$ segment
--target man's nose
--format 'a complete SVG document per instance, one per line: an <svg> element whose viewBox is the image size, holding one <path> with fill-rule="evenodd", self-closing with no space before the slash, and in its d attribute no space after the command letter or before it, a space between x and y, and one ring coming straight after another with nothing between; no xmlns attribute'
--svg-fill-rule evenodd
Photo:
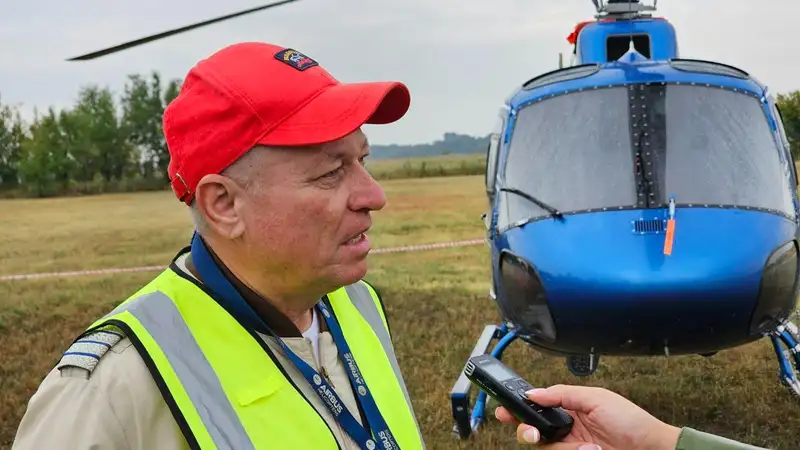
<svg viewBox="0 0 800 450"><path fill-rule="evenodd" d="M357 181L354 191L351 196L351 209L355 211L370 210L380 210L386 205L387 201L386 196L384 191L377 181L369 174L365 167L362 166L357 169Z"/></svg>

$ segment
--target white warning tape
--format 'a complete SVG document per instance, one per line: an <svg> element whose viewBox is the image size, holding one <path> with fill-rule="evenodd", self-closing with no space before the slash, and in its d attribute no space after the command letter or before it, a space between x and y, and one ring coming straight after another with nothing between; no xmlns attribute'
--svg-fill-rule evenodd
<svg viewBox="0 0 800 450"><path fill-rule="evenodd" d="M0 281L6 281L45 278L111 274L135 272L158 271L166 269L167 266L161 265L156 266L148 266L124 268L113 268L89 270L71 271L29 274L9 275L0 275ZM464 246L475 245L481 244L485 242L482 238L475 240L471 240L419 245L375 249L370 251L371 254L398 253Z"/></svg>
<svg viewBox="0 0 800 450"><path fill-rule="evenodd" d="M452 247L476 245L486 242L482 239L478 239L476 240L471 240L442 243L429 244L409 246L388 248L380 248L369 251L371 254L375 253L379 254L388 253L406 252L427 250Z"/></svg>

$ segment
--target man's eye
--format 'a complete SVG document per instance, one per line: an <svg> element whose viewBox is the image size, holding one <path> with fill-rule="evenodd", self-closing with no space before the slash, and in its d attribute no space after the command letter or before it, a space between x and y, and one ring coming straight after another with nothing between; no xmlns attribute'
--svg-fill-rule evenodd
<svg viewBox="0 0 800 450"><path fill-rule="evenodd" d="M325 174L322 178L329 178L333 177L338 176L343 169L343 167L341 166L336 169Z"/></svg>

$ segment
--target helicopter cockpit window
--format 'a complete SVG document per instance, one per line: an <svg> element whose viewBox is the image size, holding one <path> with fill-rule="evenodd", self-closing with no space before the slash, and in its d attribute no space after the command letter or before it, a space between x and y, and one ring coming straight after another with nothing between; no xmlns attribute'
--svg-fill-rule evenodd
<svg viewBox="0 0 800 450"><path fill-rule="evenodd" d="M518 113L511 138L508 157L504 170L504 187L518 189L563 212L569 212L619 206L632 206L636 204L633 163L627 87L613 87L572 93L554 97L523 107ZM500 217L506 224L552 214L521 195L503 194Z"/></svg>
<svg viewBox="0 0 800 450"><path fill-rule="evenodd" d="M731 89L659 83L651 85L622 86L579 91L542 100L519 109L513 129L507 160L503 168L503 188L516 189L562 213L574 213L607 210L666 207L672 195L678 205L758 208L795 216L787 169L759 99ZM504 228L513 224L551 216L552 212L523 195L507 192L499 197L498 226ZM637 95L629 95L629 89L634 89Z"/></svg>
<svg viewBox="0 0 800 450"><path fill-rule="evenodd" d="M666 146L665 159L656 163L662 182L661 201L665 202L669 195L674 195L677 203L716 206L725 205L760 208L778 211L793 217L794 211L785 165L760 102L757 98L727 89L701 86L668 85L663 103L666 116L664 128Z"/></svg>

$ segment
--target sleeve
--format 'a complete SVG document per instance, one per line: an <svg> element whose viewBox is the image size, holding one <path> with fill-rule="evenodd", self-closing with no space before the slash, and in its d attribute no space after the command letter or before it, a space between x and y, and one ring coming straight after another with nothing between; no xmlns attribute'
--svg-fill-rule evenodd
<svg viewBox="0 0 800 450"><path fill-rule="evenodd" d="M77 449L98 448L113 450L129 450L123 429L106 396L87 377L87 372L77 368L66 368L63 372L55 368L49 373L31 398L17 431L11 450L36 450L50 448L73 448Z"/></svg>
<svg viewBox="0 0 800 450"><path fill-rule="evenodd" d="M767 450L762 447L758 447L742 443L708 433L702 432L685 426L682 430L675 450Z"/></svg>

